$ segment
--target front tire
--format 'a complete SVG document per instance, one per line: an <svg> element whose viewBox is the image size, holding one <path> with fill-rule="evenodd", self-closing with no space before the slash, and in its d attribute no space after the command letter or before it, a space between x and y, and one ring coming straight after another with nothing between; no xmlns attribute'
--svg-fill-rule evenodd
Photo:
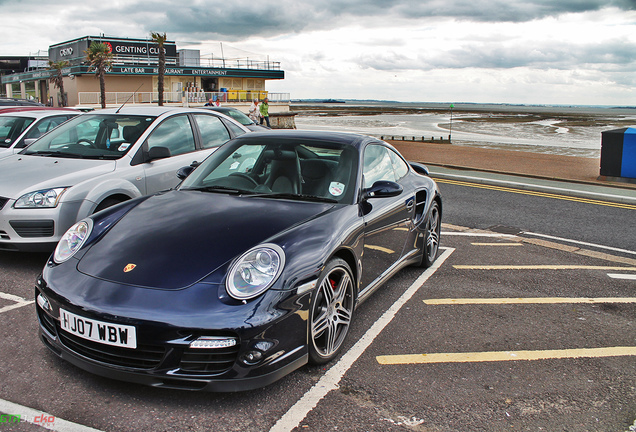
<svg viewBox="0 0 636 432"><path fill-rule="evenodd" d="M426 223L425 238L422 247L422 256L421 267L428 268L433 264L437 257L439 246L441 227L441 215L437 201L433 201L430 208Z"/></svg>
<svg viewBox="0 0 636 432"><path fill-rule="evenodd" d="M326 364L339 354L353 318L355 299L353 276L349 265L343 260L338 257L329 261L318 280L316 289L313 295L310 310L309 333L309 361L313 364Z"/></svg>

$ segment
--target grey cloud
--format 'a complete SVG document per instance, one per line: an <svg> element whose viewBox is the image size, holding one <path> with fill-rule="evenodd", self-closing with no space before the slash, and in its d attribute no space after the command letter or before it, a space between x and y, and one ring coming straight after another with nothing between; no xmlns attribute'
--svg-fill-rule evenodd
<svg viewBox="0 0 636 432"><path fill-rule="evenodd" d="M458 49L449 50L440 55L432 56L422 55L411 57L391 52L370 56L358 57L356 61L361 67L382 70L428 70L444 68L453 69L477 68L484 69L508 69L518 67L526 67L534 69L558 69L567 70L578 68L613 71L618 70L636 70L636 44L619 40L590 45L583 45L543 43L532 46L506 46L502 44L468 45Z"/></svg>
<svg viewBox="0 0 636 432"><path fill-rule="evenodd" d="M253 36L274 36L307 30L328 29L358 22L364 23L364 18L385 19L388 24L395 19L451 19L480 22L523 22L568 13L575 13L600 10L605 7L614 7L624 10L636 10L636 2L632 0L531 0L527 1L515 0L352 0L345 2L338 0L309 1L303 0L277 0L273 9L262 7L250 0L235 0L231 2L198 1L187 3L170 1L126 3L122 6L102 6L98 12L90 8L75 13L74 19L93 21L112 20L123 17L128 21L137 22L141 29L166 32L174 38L184 34L188 38L238 40ZM9 4L8 0L0 0L0 10Z"/></svg>

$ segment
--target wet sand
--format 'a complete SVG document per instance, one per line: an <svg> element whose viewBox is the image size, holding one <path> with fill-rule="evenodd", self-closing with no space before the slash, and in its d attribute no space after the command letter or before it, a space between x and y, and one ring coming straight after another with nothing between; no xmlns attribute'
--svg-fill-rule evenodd
<svg viewBox="0 0 636 432"><path fill-rule="evenodd" d="M296 119L298 127L304 129L337 130L361 133L389 139L403 137L408 140L430 141L433 136L436 141L449 139L457 145L502 150L507 150L593 158L600 157L602 131L636 125L636 108L561 107L472 104L454 107L452 125L450 107L437 104L428 104L388 103L347 103L342 104L292 104L291 109L299 114Z"/></svg>

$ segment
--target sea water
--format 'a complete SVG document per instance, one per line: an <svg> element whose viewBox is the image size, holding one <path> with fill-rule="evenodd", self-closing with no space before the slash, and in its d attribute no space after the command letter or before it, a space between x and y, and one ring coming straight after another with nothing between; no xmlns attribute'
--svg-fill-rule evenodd
<svg viewBox="0 0 636 432"><path fill-rule="evenodd" d="M554 114L554 107L550 107L549 113L534 121L528 121L529 112L522 107L499 106L495 112L465 112L453 113L452 120L450 110L446 113L433 112L429 113L390 113L366 115L354 114L347 114L347 107L342 106L342 115L333 115L333 107L329 115L319 114L320 106L308 114L301 112L295 118L296 128L306 130L324 130L360 133L390 139L424 139L447 140L450 134L452 144L587 157L600 157L602 131L625 127L626 122L632 121L636 123L636 110L613 110L605 108L584 107L578 108L558 108L571 120L573 115L585 116L585 121L580 122L564 121L558 113ZM498 121L498 117L505 117L505 121ZM519 116L519 121L514 121L514 116ZM469 121L476 118L482 121ZM592 120L598 118L598 123Z"/></svg>

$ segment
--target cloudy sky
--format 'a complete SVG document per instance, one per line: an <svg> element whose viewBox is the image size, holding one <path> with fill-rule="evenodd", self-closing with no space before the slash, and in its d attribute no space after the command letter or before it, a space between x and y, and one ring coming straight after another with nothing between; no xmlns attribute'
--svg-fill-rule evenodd
<svg viewBox="0 0 636 432"><path fill-rule="evenodd" d="M88 35L143 38L151 31L165 32L181 48L200 49L202 55L219 55L222 41L225 56L278 61L286 74L285 80L267 83L269 91L290 93L292 98L376 99L406 101L610 105L636 105L636 0L264 0L139 1L129 0L94 1L0 0L0 15L4 24L0 27L0 55L24 55L47 49L49 45Z"/></svg>

